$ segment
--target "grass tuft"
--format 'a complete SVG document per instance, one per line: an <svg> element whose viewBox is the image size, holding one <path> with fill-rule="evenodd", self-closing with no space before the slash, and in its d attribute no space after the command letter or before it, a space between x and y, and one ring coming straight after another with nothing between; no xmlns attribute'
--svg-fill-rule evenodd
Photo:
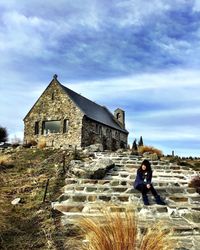
<svg viewBox="0 0 200 250"><path fill-rule="evenodd" d="M161 224L157 224L150 229L148 229L144 235L138 234L140 233L138 222L134 213L133 212L113 213L109 213L107 212L102 215L103 220L95 218L82 218L77 221L78 224L82 230L85 238L84 242L80 248L82 250L133 250L139 249L142 250L169 250L173 249L172 244L169 238L169 230L164 230Z"/></svg>
<svg viewBox="0 0 200 250"><path fill-rule="evenodd" d="M196 189L196 192L200 194L200 176L198 175L193 177L192 178L189 183L189 187L192 187Z"/></svg>
<svg viewBox="0 0 200 250"><path fill-rule="evenodd" d="M0 155L0 165L7 166L11 164L12 162L12 161L9 155Z"/></svg>
<svg viewBox="0 0 200 250"><path fill-rule="evenodd" d="M152 146L142 146L138 147L138 152L142 154L146 152L153 154L155 153L159 156L162 156L163 154L163 152L161 150L157 149Z"/></svg>
<svg viewBox="0 0 200 250"><path fill-rule="evenodd" d="M40 149L42 149L46 147L46 142L45 138L43 138L39 140L38 143L37 147Z"/></svg>

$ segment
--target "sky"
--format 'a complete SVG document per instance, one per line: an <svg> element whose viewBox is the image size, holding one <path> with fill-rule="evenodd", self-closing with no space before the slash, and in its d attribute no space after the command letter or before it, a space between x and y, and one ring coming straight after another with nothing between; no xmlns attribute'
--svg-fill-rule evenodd
<svg viewBox="0 0 200 250"><path fill-rule="evenodd" d="M174 149L175 155L184 156L200 156L200 57L200 0L69 0L19 0L0 0L0 126L7 128L10 140L16 137L23 138L23 119L38 98L50 82L54 74L58 74L58 80L64 85L101 105L107 106L112 112L118 107L126 111L126 127L129 132L129 144L142 136L145 145L153 146L162 150L164 154L170 154Z"/></svg>

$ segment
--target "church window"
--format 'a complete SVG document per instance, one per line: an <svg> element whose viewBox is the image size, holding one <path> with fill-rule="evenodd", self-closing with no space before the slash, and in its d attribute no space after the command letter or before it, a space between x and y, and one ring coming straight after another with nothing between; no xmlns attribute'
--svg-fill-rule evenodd
<svg viewBox="0 0 200 250"><path fill-rule="evenodd" d="M106 135L107 137L111 137L112 136L112 132L111 129L106 129Z"/></svg>
<svg viewBox="0 0 200 250"><path fill-rule="evenodd" d="M37 122L39 121L35 122L35 135L38 135L39 133L39 122Z"/></svg>
<svg viewBox="0 0 200 250"><path fill-rule="evenodd" d="M96 123L95 128L96 133L99 133L99 125L97 124Z"/></svg>
<svg viewBox="0 0 200 250"><path fill-rule="evenodd" d="M118 112L116 116L118 120L119 120L121 116L120 112L119 114Z"/></svg>
<svg viewBox="0 0 200 250"><path fill-rule="evenodd" d="M61 121L57 121L56 120L52 121L44 121L43 123L42 130L43 134L56 133L60 133L61 129Z"/></svg>
<svg viewBox="0 0 200 250"><path fill-rule="evenodd" d="M63 126L63 133L66 133L68 131L69 121L68 119L64 119Z"/></svg>
<svg viewBox="0 0 200 250"><path fill-rule="evenodd" d="M55 97L55 92L52 92L51 97L52 101L54 101Z"/></svg>
<svg viewBox="0 0 200 250"><path fill-rule="evenodd" d="M99 133L102 137L102 126L99 126Z"/></svg>

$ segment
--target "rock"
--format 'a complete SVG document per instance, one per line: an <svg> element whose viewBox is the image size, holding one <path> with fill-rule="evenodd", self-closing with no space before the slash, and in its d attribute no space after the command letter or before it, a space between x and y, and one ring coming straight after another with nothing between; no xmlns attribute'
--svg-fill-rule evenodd
<svg viewBox="0 0 200 250"><path fill-rule="evenodd" d="M102 179L104 177L108 170L110 170L113 166L114 168L114 164L112 160L108 159L101 159L96 162L93 162L90 166L87 173L89 178L94 179Z"/></svg>
<svg viewBox="0 0 200 250"><path fill-rule="evenodd" d="M153 162L154 161L155 161L159 159L158 155L155 153L151 154L149 156Z"/></svg>
<svg viewBox="0 0 200 250"><path fill-rule="evenodd" d="M95 152L103 152L103 145L101 144L93 144L87 147L83 150L84 153Z"/></svg>
<svg viewBox="0 0 200 250"><path fill-rule="evenodd" d="M89 162L85 162L78 160L73 160L71 161L69 166L70 172L77 176L77 177L93 179L101 179L104 177L108 170L115 166L114 165L113 161L109 159L101 159L99 160L94 162L94 161L90 163Z"/></svg>
<svg viewBox="0 0 200 250"><path fill-rule="evenodd" d="M16 205L20 203L21 199L22 198L18 198L14 199L11 203L12 205Z"/></svg>

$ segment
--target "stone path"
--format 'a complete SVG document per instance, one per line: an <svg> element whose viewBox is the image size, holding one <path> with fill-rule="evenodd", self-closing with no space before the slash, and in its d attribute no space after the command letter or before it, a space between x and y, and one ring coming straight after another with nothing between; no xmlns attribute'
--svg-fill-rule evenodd
<svg viewBox="0 0 200 250"><path fill-rule="evenodd" d="M109 212L135 210L138 212L139 224L145 226L145 224L153 223L158 220L162 219L169 227L174 229L173 237L177 244L176 249L180 249L200 250L200 195L196 193L194 188L188 187L188 182L192 176L197 174L194 170L164 161L151 161L153 172L153 182L156 189L161 196L166 201L167 205L163 206L156 205L150 193L149 198L151 206L144 206L142 202L140 193L132 188L135 177L137 168L141 165L142 158L126 154L106 153L97 153L94 161L103 158L109 158L115 163L115 167L109 171L103 180L80 179L72 178L66 179L66 184L63 195L60 197L58 202L52 203L53 208L63 212L62 221L62 225L73 223L74 219L80 216L102 216L100 211L106 208Z"/></svg>

